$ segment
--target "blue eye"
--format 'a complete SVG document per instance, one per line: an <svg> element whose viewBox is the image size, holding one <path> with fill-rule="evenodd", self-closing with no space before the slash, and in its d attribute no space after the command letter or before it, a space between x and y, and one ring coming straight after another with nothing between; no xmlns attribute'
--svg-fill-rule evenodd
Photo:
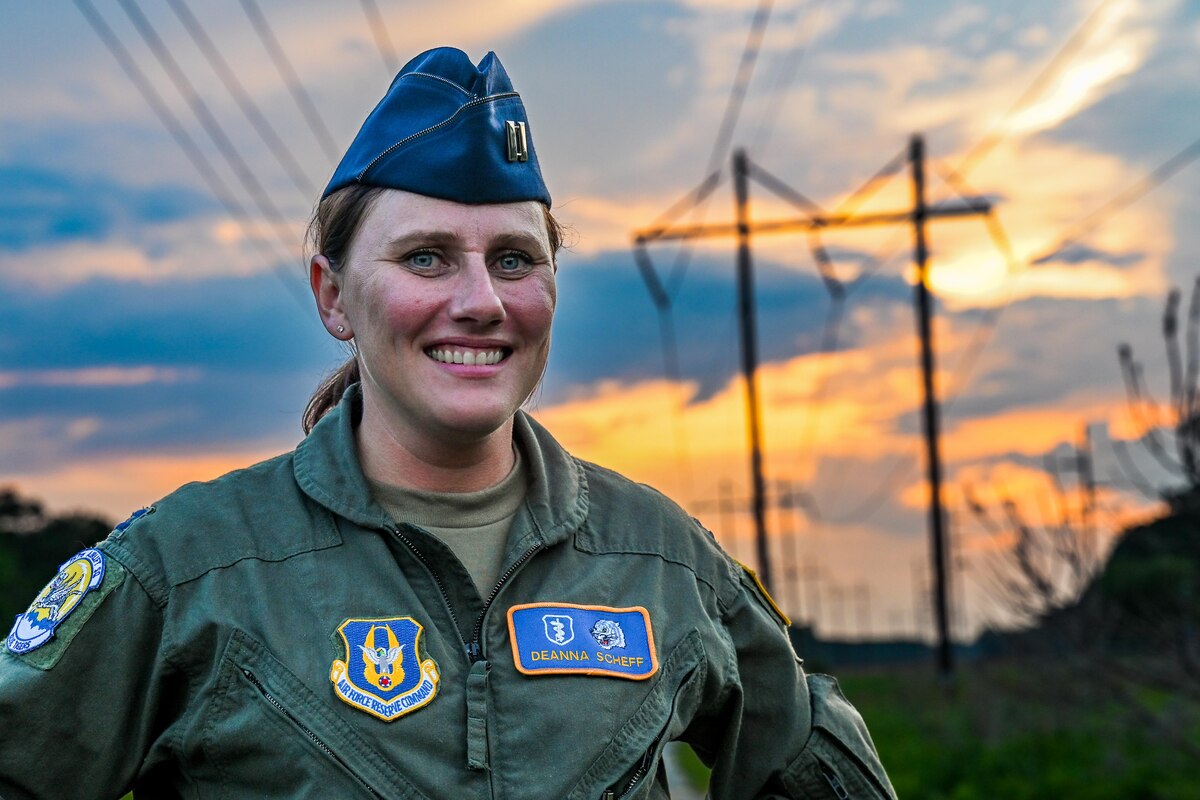
<svg viewBox="0 0 1200 800"><path fill-rule="evenodd" d="M500 270L510 272L523 269L528 265L529 261L528 257L523 254L517 253L508 253L500 257L497 262Z"/></svg>
<svg viewBox="0 0 1200 800"><path fill-rule="evenodd" d="M434 253L428 252L416 252L409 255L407 258L408 263L415 267L422 269L428 269L434 267L436 263L436 257Z"/></svg>

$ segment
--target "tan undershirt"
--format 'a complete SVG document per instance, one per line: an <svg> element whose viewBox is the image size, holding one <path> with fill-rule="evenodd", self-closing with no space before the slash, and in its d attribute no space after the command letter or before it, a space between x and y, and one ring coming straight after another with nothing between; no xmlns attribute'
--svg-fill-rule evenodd
<svg viewBox="0 0 1200 800"><path fill-rule="evenodd" d="M501 570L509 531L526 493L528 478L527 470L518 449L514 448L515 459L513 468L499 484L479 491L462 493L447 493L420 491L368 480L371 491L375 498L394 521L413 524L428 530L444 542L465 566L482 597L486 598L495 584Z"/></svg>

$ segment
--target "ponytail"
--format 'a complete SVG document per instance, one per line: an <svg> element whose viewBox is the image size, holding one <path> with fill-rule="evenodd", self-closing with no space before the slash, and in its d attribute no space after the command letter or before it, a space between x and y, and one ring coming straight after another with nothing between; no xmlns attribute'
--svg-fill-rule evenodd
<svg viewBox="0 0 1200 800"><path fill-rule="evenodd" d="M322 381L308 401L302 417L302 425L305 435L309 434L320 419L337 405L348 387L360 380L360 373L357 357L353 355Z"/></svg>

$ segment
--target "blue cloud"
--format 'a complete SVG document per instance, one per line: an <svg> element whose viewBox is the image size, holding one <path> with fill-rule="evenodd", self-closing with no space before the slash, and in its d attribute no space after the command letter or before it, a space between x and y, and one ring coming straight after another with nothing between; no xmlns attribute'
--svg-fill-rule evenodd
<svg viewBox="0 0 1200 800"><path fill-rule="evenodd" d="M1056 263L1070 265L1076 265L1096 261L1120 268L1136 265L1146 257L1146 253L1142 251L1136 251L1124 253L1112 253L1092 247L1080 244L1075 244L1057 252L1046 255L1033 261L1034 266L1050 263Z"/></svg>
<svg viewBox="0 0 1200 800"><path fill-rule="evenodd" d="M658 144L662 129L690 116L693 104L700 95L701 61L693 41L678 31L680 21L694 18L694 12L677 2L621 2L563 4L563 10L495 45L519 88L536 126L542 125L551 134L536 141L551 190L561 203L573 186L628 188L630 180L642 177L646 167L638 157L646 148Z"/></svg>
<svg viewBox="0 0 1200 800"><path fill-rule="evenodd" d="M299 411L319 379L345 356L318 324L313 311L299 306L271 274L246 277L226 277L145 284L104 278L49 292L17 287L11 279L0 281L0 292L8 299L7 324L0 332L0 370L17 378L0 390L0 422L47 425L61 433L71 420L87 417L98 421L95 431L80 438L44 443L54 458L96 452L187 448L210 449L224 445L299 434ZM183 379L131 385L44 385L21 376L55 371L145 367L173 370ZM38 461L39 453L28 453L30 463Z"/></svg>
<svg viewBox="0 0 1200 800"><path fill-rule="evenodd" d="M8 323L0 332L0 369L16 370L148 365L184 367L281 370L312 363L314 349L324 336L311 309L300 306L270 273L246 277L221 277L147 283L98 278L62 289L39 291L17 285L15 276L0 282L0 291L8 298L7 319Z"/></svg>
<svg viewBox="0 0 1200 800"><path fill-rule="evenodd" d="M9 164L0 166L0 185L5 189L0 195L0 248L19 252L36 246L74 240L101 241L121 230L176 221L212 212L216 201L193 190L176 186L132 187L101 176L82 176L41 168Z"/></svg>
<svg viewBox="0 0 1200 800"><path fill-rule="evenodd" d="M575 388L604 380L633 381L663 378L664 364L658 315L629 253L607 252L588 259L564 258L559 271L559 303L544 401L549 403L570 395ZM712 395L740 371L735 271L732 256L727 260L696 257L674 300L672 315L682 377L699 384L699 400ZM786 360L802 353L819 351L829 302L825 288L810 264L797 268L766 262L755 265L759 353L760 363ZM910 290L900 277L878 276L855 293L855 302L908 299ZM842 345L854 344L859 334L849 317L842 324ZM659 271L668 271L664 258Z"/></svg>

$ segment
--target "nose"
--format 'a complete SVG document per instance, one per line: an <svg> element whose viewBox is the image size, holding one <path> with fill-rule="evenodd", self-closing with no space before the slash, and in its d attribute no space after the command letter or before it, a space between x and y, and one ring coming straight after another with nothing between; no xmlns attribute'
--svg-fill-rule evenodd
<svg viewBox="0 0 1200 800"><path fill-rule="evenodd" d="M450 307L450 314L457 321L472 322L482 325L496 325L503 321L506 315L503 301L497 292L492 276L485 263L481 260L471 259L459 273Z"/></svg>

